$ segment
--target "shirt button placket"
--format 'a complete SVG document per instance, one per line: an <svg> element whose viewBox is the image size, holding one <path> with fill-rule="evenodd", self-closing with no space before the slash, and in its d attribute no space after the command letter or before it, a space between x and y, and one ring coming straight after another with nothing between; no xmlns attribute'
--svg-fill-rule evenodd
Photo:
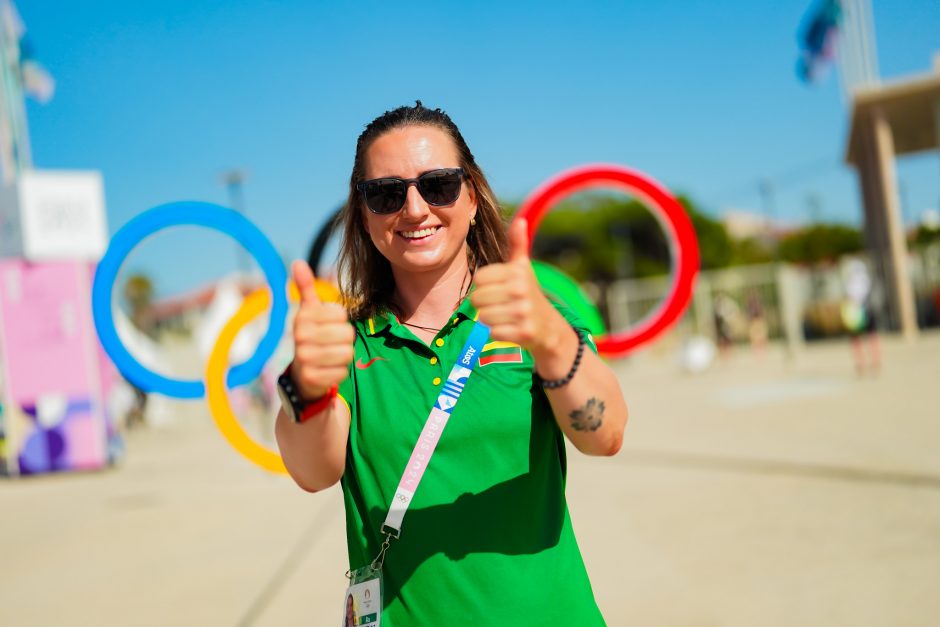
<svg viewBox="0 0 940 627"><path fill-rule="evenodd" d="M444 339L438 337L434 342L437 347L443 347L445 343ZM435 377L432 381L432 385L436 386L440 385L441 381L441 377ZM434 364L438 361L436 357L431 359L431 363Z"/></svg>
<svg viewBox="0 0 940 627"><path fill-rule="evenodd" d="M436 370L440 373L441 366L439 365L440 361L437 356L432 356L429 360L430 365L437 366ZM438 386L441 382L441 376L437 376L433 378L432 383L433 386ZM443 340L439 339L434 343L438 346L443 345Z"/></svg>

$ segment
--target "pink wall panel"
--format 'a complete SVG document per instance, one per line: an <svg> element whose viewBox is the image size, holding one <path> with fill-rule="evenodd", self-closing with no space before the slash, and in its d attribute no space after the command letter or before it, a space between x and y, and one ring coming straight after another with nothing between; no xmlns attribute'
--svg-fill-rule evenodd
<svg viewBox="0 0 940 627"><path fill-rule="evenodd" d="M10 442L18 451L7 451L8 455L18 453L19 471L25 473L100 467L106 463L106 428L102 405L102 367L90 307L90 269L86 262L28 263L19 259L0 260L0 345L9 403L16 405L28 419L19 425Z"/></svg>

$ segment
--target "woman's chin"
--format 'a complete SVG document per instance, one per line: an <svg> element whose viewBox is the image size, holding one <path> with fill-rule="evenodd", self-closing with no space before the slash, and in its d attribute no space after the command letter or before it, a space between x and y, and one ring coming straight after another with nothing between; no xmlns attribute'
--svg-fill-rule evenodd
<svg viewBox="0 0 940 627"><path fill-rule="evenodd" d="M398 256L397 260L391 260L392 265L398 269L407 272L423 273L443 270L452 267L457 260L457 256L450 257L446 256L439 250L416 251L412 250Z"/></svg>

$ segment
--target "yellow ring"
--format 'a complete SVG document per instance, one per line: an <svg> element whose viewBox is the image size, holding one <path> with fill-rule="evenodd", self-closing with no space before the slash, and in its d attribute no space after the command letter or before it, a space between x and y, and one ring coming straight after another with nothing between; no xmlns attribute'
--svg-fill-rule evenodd
<svg viewBox="0 0 940 627"><path fill-rule="evenodd" d="M264 469L274 473L287 474L282 458L279 454L255 442L242 428L230 405L225 383L228 366L228 358L231 346L241 329L270 307L270 295L267 289L262 288L247 296L239 309L226 324L220 334L209 358L206 369L206 396L211 414L217 427L232 447L248 460ZM339 300L338 290L326 281L316 280L315 285L320 299L335 301ZM295 285L291 280L288 287L289 297L292 303L299 300L299 294Z"/></svg>
<svg viewBox="0 0 940 627"><path fill-rule="evenodd" d="M230 348L240 329L269 308L270 296L267 289L261 289L252 293L246 298L237 312L226 324L222 330L207 363L206 374L207 401L214 420L219 430L233 448L250 461L270 472L286 474L286 468L279 454L255 442L241 427L230 406L225 383Z"/></svg>

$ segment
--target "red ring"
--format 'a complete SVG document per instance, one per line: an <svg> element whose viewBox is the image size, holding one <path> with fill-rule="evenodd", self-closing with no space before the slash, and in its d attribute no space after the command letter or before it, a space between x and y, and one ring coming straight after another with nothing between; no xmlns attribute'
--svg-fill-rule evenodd
<svg viewBox="0 0 940 627"><path fill-rule="evenodd" d="M596 187L617 188L641 199L657 214L666 231L667 240L671 243L673 262L673 279L671 289L659 306L641 322L621 333L605 335L596 341L598 351L607 356L623 356L662 333L678 320L690 302L699 265L699 248L691 220L679 202L659 183L646 175L619 165L593 164L573 168L559 174L542 184L524 201L514 219L524 218L528 220L528 232L530 247L539 223L545 214L562 199L577 192Z"/></svg>

